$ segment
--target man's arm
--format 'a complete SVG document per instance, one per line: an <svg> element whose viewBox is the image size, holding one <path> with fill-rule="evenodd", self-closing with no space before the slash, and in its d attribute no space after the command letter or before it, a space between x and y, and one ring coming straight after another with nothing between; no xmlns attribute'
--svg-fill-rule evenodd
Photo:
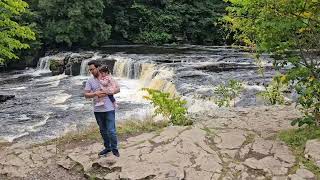
<svg viewBox="0 0 320 180"><path fill-rule="evenodd" d="M87 98L92 98L96 96L99 97L103 97L107 95L106 92L100 91L92 92L89 90L85 90L84 96Z"/></svg>
<svg viewBox="0 0 320 180"><path fill-rule="evenodd" d="M89 91L91 90L85 90L84 96L87 98L92 98L96 96L96 93L94 92Z"/></svg>
<svg viewBox="0 0 320 180"><path fill-rule="evenodd" d="M91 83L90 83L87 81L84 89L85 93L84 91L84 96L87 98L92 98L96 96L101 97L108 95L104 92L100 91L92 92L92 90Z"/></svg>

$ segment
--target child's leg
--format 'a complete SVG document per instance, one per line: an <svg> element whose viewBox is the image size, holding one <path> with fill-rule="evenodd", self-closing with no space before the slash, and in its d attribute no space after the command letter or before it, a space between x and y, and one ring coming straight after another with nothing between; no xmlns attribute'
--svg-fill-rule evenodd
<svg viewBox="0 0 320 180"><path fill-rule="evenodd" d="M104 99L102 96L101 98L97 98L97 102L96 102L95 106L100 106L104 105Z"/></svg>
<svg viewBox="0 0 320 180"><path fill-rule="evenodd" d="M109 98L113 104L114 108L118 107L117 106L116 101L113 95L108 95Z"/></svg>
<svg viewBox="0 0 320 180"><path fill-rule="evenodd" d="M115 99L113 95L108 95L108 96L112 103L116 102L115 101Z"/></svg>

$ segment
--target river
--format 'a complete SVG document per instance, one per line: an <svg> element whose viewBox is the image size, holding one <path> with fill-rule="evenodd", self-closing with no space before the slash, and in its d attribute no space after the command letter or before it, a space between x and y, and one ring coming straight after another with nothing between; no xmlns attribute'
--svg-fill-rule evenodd
<svg viewBox="0 0 320 180"><path fill-rule="evenodd" d="M60 136L70 131L79 131L95 121L93 115L91 101L83 98L83 84L90 76L87 72L87 64L90 60L97 59L104 61L114 61L113 74L121 87L121 92L115 96L119 106L116 112L117 120L121 121L129 119L140 120L152 116L152 106L142 96L141 87L147 87L157 89L181 96L188 101L187 105L190 113L218 109L212 100L214 87L231 79L241 80L245 85L246 89L237 101L235 106L255 106L264 104L256 98L256 93L263 89L263 84L267 83L275 73L271 66L272 60L267 56L262 57L263 65L266 69L263 77L257 72L258 68L251 53L239 48L227 47L184 45L186 46L165 46L159 47L137 46L106 46L94 51L86 52L63 52L44 57L39 60L38 67L34 69L29 68L25 70L0 73L0 94L15 95L13 99L0 103L0 138L4 141L26 141L39 142ZM91 56L81 59L80 75L69 75L61 74L52 76L49 69L50 61L78 56L82 57L83 53Z"/></svg>

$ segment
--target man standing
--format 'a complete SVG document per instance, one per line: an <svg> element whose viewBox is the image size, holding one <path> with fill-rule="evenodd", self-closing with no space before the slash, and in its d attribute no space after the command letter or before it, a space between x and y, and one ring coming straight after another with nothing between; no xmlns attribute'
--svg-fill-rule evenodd
<svg viewBox="0 0 320 180"><path fill-rule="evenodd" d="M113 91L109 89L109 92L101 91L99 79L100 73L98 68L102 65L94 60L88 63L90 73L94 76L90 78L86 83L85 90L85 94L84 94L86 98L93 98L94 113L98 126L99 124L100 133L103 139L105 148L99 154L100 156L107 155L111 150L113 154L118 157L120 156L117 146L118 143L117 140L115 121L115 110L113 104L107 95L117 94L120 90L119 86L115 81L116 87ZM95 106L95 104L102 96L104 99L104 106Z"/></svg>

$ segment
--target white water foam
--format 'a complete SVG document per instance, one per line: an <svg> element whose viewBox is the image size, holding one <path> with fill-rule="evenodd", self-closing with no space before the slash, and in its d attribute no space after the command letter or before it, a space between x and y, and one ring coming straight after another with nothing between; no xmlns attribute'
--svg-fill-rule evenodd
<svg viewBox="0 0 320 180"><path fill-rule="evenodd" d="M183 99L187 101L186 107L187 107L189 113L193 113L206 112L214 110L218 108L218 106L212 101L208 100L194 99L190 97L183 97Z"/></svg>
<svg viewBox="0 0 320 180"><path fill-rule="evenodd" d="M46 124L48 119L50 118L50 113L46 114L48 115L45 115L43 120L33 125L27 127L26 129L30 132L34 132L38 131L38 127L39 128Z"/></svg>
<svg viewBox="0 0 320 180"><path fill-rule="evenodd" d="M25 114L23 114L21 115L17 118L16 119L21 120L24 121L22 120L27 120L32 119Z"/></svg>
<svg viewBox="0 0 320 180"><path fill-rule="evenodd" d="M65 101L69 99L69 98L73 96L69 95L71 94L63 93L63 91L60 91L60 93L56 93L58 94L52 97L48 97L47 100L47 101L51 103L51 104L58 105L65 103Z"/></svg>
<svg viewBox="0 0 320 180"><path fill-rule="evenodd" d="M153 108L150 106L146 107L139 109L135 109L134 111L124 112L126 113L121 113L121 115L117 116L117 120L143 120L150 119L152 117L153 113Z"/></svg>
<svg viewBox="0 0 320 180"><path fill-rule="evenodd" d="M9 88L9 90L23 90L27 88L28 87L24 87L23 85L23 87Z"/></svg>
<svg viewBox="0 0 320 180"><path fill-rule="evenodd" d="M119 92L121 93L115 94L115 96L116 100L128 102L133 102L144 103L148 102L144 99L143 98L143 93L139 87L139 80L130 79L120 78L116 78L116 79L120 86L121 91Z"/></svg>
<svg viewBox="0 0 320 180"><path fill-rule="evenodd" d="M27 132L22 133L17 135L11 135L3 137L0 138L7 142L11 142L10 143L12 142L16 139L30 134Z"/></svg>

